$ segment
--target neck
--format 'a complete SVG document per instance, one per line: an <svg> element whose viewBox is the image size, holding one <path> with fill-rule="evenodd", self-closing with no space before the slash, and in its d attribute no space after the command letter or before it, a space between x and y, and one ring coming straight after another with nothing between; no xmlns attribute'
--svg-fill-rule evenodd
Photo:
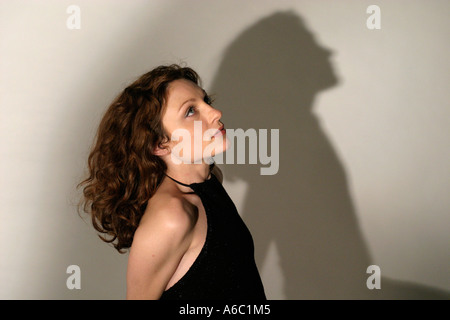
<svg viewBox="0 0 450 320"><path fill-rule="evenodd" d="M184 184L188 185L194 183L200 183L210 178L210 165L203 161L199 164L175 164L170 161L166 162L167 168L166 174L172 178ZM172 181L180 191L185 192L189 192L190 188L179 184L173 181Z"/></svg>

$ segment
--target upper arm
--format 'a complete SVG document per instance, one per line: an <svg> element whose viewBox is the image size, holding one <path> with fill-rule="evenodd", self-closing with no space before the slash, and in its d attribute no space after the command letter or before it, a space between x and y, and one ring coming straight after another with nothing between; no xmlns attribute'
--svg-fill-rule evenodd
<svg viewBox="0 0 450 320"><path fill-rule="evenodd" d="M171 278L175 272L181 259L189 247L191 240L193 224L185 210L179 201L172 201L162 209L156 212L149 212L149 215L136 231L130 251L127 270L127 299L159 299Z"/></svg>

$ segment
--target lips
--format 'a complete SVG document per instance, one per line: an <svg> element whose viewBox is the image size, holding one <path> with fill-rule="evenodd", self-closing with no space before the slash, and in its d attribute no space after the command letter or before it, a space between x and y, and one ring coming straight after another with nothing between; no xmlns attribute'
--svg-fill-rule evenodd
<svg viewBox="0 0 450 320"><path fill-rule="evenodd" d="M225 131L223 124L214 135L214 137L216 136L220 136L225 134L226 133L226 129Z"/></svg>

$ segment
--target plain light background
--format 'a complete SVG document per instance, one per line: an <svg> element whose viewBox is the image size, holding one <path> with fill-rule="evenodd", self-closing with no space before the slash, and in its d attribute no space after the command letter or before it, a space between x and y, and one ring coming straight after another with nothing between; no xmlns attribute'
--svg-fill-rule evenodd
<svg viewBox="0 0 450 320"><path fill-rule="evenodd" d="M74 187L84 176L87 156L97 126L106 107L123 88L141 74L160 64L184 62L199 72L205 88L217 95L217 107L223 111L227 128L280 128L280 170L276 176L259 176L259 165L220 165L225 175L224 184L254 236L257 261L269 299L386 298L448 298L450 287L449 227L450 223L450 173L449 42L448 1L367 1L345 0L302 1L234 0L221 1L191 0L153 1L84 0L72 1L0 1L0 244L0 299L125 299L125 278L127 255L121 255L98 238L88 220L79 218L76 207L79 193ZM372 4L381 7L381 30L368 30L366 8ZM373 264L381 267L381 290L368 290L366 268ZM81 290L69 290L66 286L68 265L78 265L81 269ZM73 4L81 8L81 30L68 30L66 8Z"/></svg>

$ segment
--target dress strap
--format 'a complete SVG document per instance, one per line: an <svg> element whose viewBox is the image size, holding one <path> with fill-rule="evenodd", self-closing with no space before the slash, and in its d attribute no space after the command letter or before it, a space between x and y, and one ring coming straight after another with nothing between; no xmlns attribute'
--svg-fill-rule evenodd
<svg viewBox="0 0 450 320"><path fill-rule="evenodd" d="M183 182L178 181L166 174L165 174L166 176L175 182L181 185L188 187L190 187L190 185L182 183Z"/></svg>
<svg viewBox="0 0 450 320"><path fill-rule="evenodd" d="M183 186L190 187L192 186L192 184L190 185L183 183L171 177L165 173L164 173L166 176L175 182ZM209 174L211 174L213 167L214 169L215 164L213 161L212 165L211 163L209 169Z"/></svg>

